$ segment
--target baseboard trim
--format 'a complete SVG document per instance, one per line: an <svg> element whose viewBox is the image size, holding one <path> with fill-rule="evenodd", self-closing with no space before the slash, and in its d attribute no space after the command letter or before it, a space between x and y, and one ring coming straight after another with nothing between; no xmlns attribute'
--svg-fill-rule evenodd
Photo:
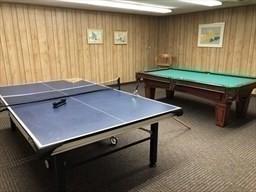
<svg viewBox="0 0 256 192"><path fill-rule="evenodd" d="M122 85L127 85L136 83L136 81L128 81L130 82L124 82L120 84Z"/></svg>

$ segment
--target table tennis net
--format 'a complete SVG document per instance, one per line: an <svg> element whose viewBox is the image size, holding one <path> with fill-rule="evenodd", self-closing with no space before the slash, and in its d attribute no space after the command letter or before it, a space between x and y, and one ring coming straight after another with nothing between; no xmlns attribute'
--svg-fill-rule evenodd
<svg viewBox="0 0 256 192"><path fill-rule="evenodd" d="M63 89L53 89L49 91L33 93L16 95L5 96L3 97L5 101L9 104L5 107L32 103L41 102L47 101L60 99L62 98L66 98L79 95L88 94L93 94L94 92L112 90L116 87L96 84L90 84L88 85L84 85L75 87L71 87Z"/></svg>

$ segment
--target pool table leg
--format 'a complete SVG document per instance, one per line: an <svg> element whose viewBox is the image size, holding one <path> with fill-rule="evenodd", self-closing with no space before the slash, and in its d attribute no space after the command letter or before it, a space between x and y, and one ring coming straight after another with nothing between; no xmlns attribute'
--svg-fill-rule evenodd
<svg viewBox="0 0 256 192"><path fill-rule="evenodd" d="M249 95L242 97L239 98L236 102L236 113L237 117L245 117L247 112L248 107L250 99L250 93Z"/></svg>
<svg viewBox="0 0 256 192"><path fill-rule="evenodd" d="M218 126L223 127L228 123L230 112L230 110L232 102L227 102L225 103L217 103L215 108L215 112L216 124Z"/></svg>
<svg viewBox="0 0 256 192"><path fill-rule="evenodd" d="M155 88L149 87L145 87L145 95L147 98L154 99L155 97Z"/></svg>

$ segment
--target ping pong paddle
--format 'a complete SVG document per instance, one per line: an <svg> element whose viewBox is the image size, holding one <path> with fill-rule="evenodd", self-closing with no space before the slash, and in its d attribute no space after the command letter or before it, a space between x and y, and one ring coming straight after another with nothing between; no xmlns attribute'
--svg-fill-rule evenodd
<svg viewBox="0 0 256 192"><path fill-rule="evenodd" d="M66 99L65 98L63 99L59 100L61 101L55 102L53 104L53 108L57 108L66 104Z"/></svg>

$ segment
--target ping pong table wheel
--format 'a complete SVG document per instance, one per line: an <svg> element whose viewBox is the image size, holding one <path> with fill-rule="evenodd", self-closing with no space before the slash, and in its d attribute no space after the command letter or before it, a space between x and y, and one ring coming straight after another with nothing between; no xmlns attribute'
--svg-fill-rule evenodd
<svg viewBox="0 0 256 192"><path fill-rule="evenodd" d="M110 136L110 141L111 145L117 145L118 141L118 138L114 136L112 136L111 138Z"/></svg>

